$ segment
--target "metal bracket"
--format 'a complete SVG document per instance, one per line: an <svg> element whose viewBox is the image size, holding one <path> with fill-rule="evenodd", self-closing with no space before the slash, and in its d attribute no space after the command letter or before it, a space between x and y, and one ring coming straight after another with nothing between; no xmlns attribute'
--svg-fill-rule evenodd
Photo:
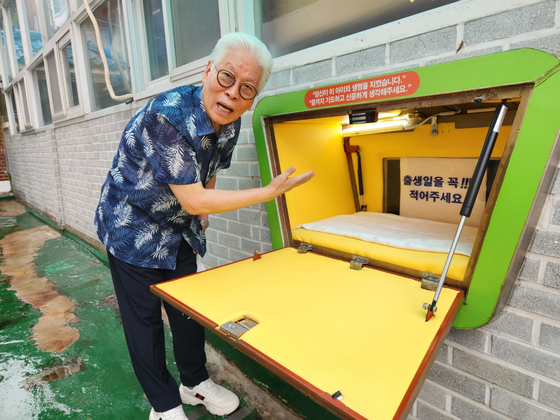
<svg viewBox="0 0 560 420"><path fill-rule="evenodd" d="M430 304L426 303L423 304L423 309L429 311L430 309ZM437 306L433 306L431 309L431 310L433 313L437 312Z"/></svg>
<svg viewBox="0 0 560 420"><path fill-rule="evenodd" d="M313 246L312 244L306 243L301 243L298 248L297 251L299 253L304 254L312 250Z"/></svg>
<svg viewBox="0 0 560 420"><path fill-rule="evenodd" d="M353 257L351 261L350 262L350 268L353 269L357 270L361 270L364 264L368 265L369 261L369 258L355 255L353 255Z"/></svg>
<svg viewBox="0 0 560 420"><path fill-rule="evenodd" d="M220 326L220 331L221 331L228 336L235 339L235 340L239 340L241 336L254 327L259 324L257 322L248 318L244 318L236 322L230 321Z"/></svg>
<svg viewBox="0 0 560 420"><path fill-rule="evenodd" d="M437 289L440 278L440 276L432 273L430 273L424 272L421 281L421 288L427 290L434 291Z"/></svg>

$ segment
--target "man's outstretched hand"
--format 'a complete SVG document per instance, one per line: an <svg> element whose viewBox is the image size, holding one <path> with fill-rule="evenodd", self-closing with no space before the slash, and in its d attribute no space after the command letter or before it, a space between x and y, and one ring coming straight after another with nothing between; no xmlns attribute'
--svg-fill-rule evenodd
<svg viewBox="0 0 560 420"><path fill-rule="evenodd" d="M286 193L294 188L303 184L309 181L315 175L314 171L309 171L291 178L289 177L294 174L296 170L296 168L292 166L287 169L281 174L274 178L266 187L270 189L273 196L272 198L275 198L282 194Z"/></svg>

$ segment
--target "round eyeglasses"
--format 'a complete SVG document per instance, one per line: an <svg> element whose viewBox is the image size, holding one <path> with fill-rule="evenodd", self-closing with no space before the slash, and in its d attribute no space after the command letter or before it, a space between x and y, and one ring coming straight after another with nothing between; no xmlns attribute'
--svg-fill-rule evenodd
<svg viewBox="0 0 560 420"><path fill-rule="evenodd" d="M256 88L250 84L237 82L234 74L227 70L222 69L217 71L217 78L218 82L221 86L226 88L230 87L236 83L239 83L239 93L242 98L246 100L251 100L255 98L258 93Z"/></svg>

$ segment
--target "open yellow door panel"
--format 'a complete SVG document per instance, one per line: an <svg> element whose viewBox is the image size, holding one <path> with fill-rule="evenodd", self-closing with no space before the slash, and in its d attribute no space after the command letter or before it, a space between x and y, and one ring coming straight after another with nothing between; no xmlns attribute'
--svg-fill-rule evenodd
<svg viewBox="0 0 560 420"><path fill-rule="evenodd" d="M425 321L426 313L420 304L431 300L433 292L421 288L420 281L369 267L321 255L314 252L289 247L221 267L153 286L153 292L215 333L221 335L234 346L327 408L344 418L400 419L406 417L429 369L463 301L463 291L444 287L438 303L437 315L429 322Z"/></svg>

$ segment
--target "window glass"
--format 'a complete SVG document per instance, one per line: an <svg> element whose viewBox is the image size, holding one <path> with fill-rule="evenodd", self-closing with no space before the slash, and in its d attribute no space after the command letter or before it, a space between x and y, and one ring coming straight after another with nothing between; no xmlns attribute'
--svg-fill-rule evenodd
<svg viewBox="0 0 560 420"><path fill-rule="evenodd" d="M263 30L259 35L275 57L287 54L401 19L432 9L455 2L460 0L437 0L425 1L403 0L349 0L344 2L337 0L261 0L256 2L255 18L258 29Z"/></svg>
<svg viewBox="0 0 560 420"><path fill-rule="evenodd" d="M53 50L46 57L46 61L48 68L49 78L52 95L53 109L54 113L58 114L63 112L63 108L62 103L60 92L60 88L55 55Z"/></svg>
<svg viewBox="0 0 560 420"><path fill-rule="evenodd" d="M130 72L126 42L124 20L121 1L112 0L105 2L94 11L94 15L97 21L100 30L103 47L107 60L110 72L110 81L116 95L119 96L131 93ZM88 76L90 77L91 89L94 94L92 98L92 109L97 110L119 104L111 98L106 86L103 64L99 51L93 25L89 17L82 25L83 38L85 43L84 47L89 57Z"/></svg>
<svg viewBox="0 0 560 420"><path fill-rule="evenodd" d="M63 26L66 21L70 18L71 12L69 7L68 0L42 0L44 6L46 23L47 23L47 34L49 39L54 35L59 28Z"/></svg>
<svg viewBox="0 0 560 420"><path fill-rule="evenodd" d="M79 100L77 84L76 79L76 74L75 70L73 57L72 44L70 43L61 49L62 66L63 68L64 76L66 87L67 99L67 103L69 108L79 105Z"/></svg>
<svg viewBox="0 0 560 420"><path fill-rule="evenodd" d="M196 0L191 1L177 0L171 0L171 4L173 20L173 29L176 59L176 65L181 66L209 55L220 37L220 25L218 1Z"/></svg>
<svg viewBox="0 0 560 420"><path fill-rule="evenodd" d="M144 19L145 23L146 39L148 50L150 69L150 80L154 80L169 74L165 31L163 15L162 0L144 0Z"/></svg>
<svg viewBox="0 0 560 420"><path fill-rule="evenodd" d="M12 28L13 37L14 43L14 48L16 56L17 64L17 69L18 73L23 69L25 65L25 61L22 42L18 13L16 5L15 0L11 0L8 5L8 9L10 17Z"/></svg>
<svg viewBox="0 0 560 420"><path fill-rule="evenodd" d="M43 60L38 65L33 71L33 75L37 84L39 96L42 120L42 125L48 125L52 123L52 119L51 108L50 108L48 91L45 68Z"/></svg>
<svg viewBox="0 0 560 420"><path fill-rule="evenodd" d="M6 78L9 84L12 80L12 76L10 62L8 56L7 44L3 21L1 13L0 14L0 21L1 43L1 50L3 66Z"/></svg>
<svg viewBox="0 0 560 420"><path fill-rule="evenodd" d="M16 94L15 90L12 90L11 95L10 93L12 108L13 112L15 121L16 128L16 132L19 133L20 131L20 126L18 117L18 113L16 105L16 100L15 98Z"/></svg>
<svg viewBox="0 0 560 420"><path fill-rule="evenodd" d="M28 102L27 98L25 82L26 81L22 80L18 83L19 88L19 92L21 97L21 103L23 107L24 124L26 128L31 128L32 126L29 110Z"/></svg>
<svg viewBox="0 0 560 420"><path fill-rule="evenodd" d="M41 3L37 0L25 0L27 18L27 22L28 26L31 44L32 54L33 58L42 48L43 44L41 34L41 29L39 23L39 12L38 7Z"/></svg>

